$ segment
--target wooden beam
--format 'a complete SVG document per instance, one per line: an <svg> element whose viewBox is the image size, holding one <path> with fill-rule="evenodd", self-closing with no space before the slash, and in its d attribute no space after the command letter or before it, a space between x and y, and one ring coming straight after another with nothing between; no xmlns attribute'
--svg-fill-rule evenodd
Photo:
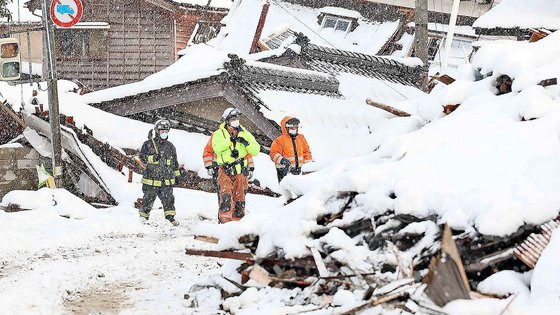
<svg viewBox="0 0 560 315"><path fill-rule="evenodd" d="M249 253L242 253L230 251L220 251L202 250L190 249L186 249L186 254L189 255L209 257L224 258L230 259L247 261L248 260L254 260L254 256Z"/></svg>
<svg viewBox="0 0 560 315"><path fill-rule="evenodd" d="M236 108L240 110L248 119L261 129L268 138L272 140L276 139L277 137L281 135L281 132L276 125L266 118L263 115L255 106L250 103L246 95L238 91L236 87L230 84L226 84L224 88L224 98Z"/></svg>
<svg viewBox="0 0 560 315"><path fill-rule="evenodd" d="M8 108L9 105L0 104L0 110L4 112L6 114L18 124L20 128L25 129L27 126L25 122L14 112L9 109Z"/></svg>
<svg viewBox="0 0 560 315"><path fill-rule="evenodd" d="M408 117L412 115L408 113L390 106L376 102L370 99L367 99L366 102L367 104L377 108L381 109L399 117Z"/></svg>
<svg viewBox="0 0 560 315"><path fill-rule="evenodd" d="M149 92L147 96L135 96L109 102L99 108L108 112L123 116L127 116L148 111L174 106L186 103L200 101L205 99L223 96L223 84L219 82L208 83L204 82L191 85L185 87L177 86L156 91Z"/></svg>

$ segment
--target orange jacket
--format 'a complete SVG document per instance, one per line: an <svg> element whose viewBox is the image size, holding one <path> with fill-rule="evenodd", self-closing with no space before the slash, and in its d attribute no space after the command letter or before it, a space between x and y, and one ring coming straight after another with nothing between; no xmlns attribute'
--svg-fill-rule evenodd
<svg viewBox="0 0 560 315"><path fill-rule="evenodd" d="M312 162L312 157L310 148L305 138L302 134L298 134L294 139L289 135L285 125L288 120L292 118L288 116L281 121L282 135L274 140L271 146L270 153L270 157L277 167L281 167L280 162L282 158L287 158L290 162L291 165L296 165L296 154L297 156L297 164L300 168L305 163Z"/></svg>
<svg viewBox="0 0 560 315"><path fill-rule="evenodd" d="M209 168L213 166L213 163L217 162L216 161L216 155L214 152L212 145L212 135L204 148L203 155L204 168ZM253 160L251 155L248 154L244 157L247 161L247 165L250 170L254 169L254 165Z"/></svg>

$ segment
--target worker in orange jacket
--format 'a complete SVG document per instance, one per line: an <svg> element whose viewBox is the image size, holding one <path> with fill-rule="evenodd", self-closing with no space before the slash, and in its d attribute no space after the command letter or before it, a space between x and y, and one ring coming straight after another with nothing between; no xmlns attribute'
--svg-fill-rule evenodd
<svg viewBox="0 0 560 315"><path fill-rule="evenodd" d="M301 174L301 169L302 165L312 161L312 157L310 148L304 136L304 135L298 133L300 121L296 118L287 116L281 121L282 135L275 139L271 146L270 153L270 157L276 165L277 174L279 183L289 172L295 175Z"/></svg>

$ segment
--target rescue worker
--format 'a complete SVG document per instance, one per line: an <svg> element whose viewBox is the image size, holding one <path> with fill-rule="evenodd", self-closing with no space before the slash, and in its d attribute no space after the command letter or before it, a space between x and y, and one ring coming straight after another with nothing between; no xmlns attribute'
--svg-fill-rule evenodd
<svg viewBox="0 0 560 315"><path fill-rule="evenodd" d="M299 134L299 126L300 122L298 118L286 116L281 122L282 135L275 139L271 146L270 153L270 157L276 166L278 180L279 182L290 172L295 175L301 174L301 169L302 165L312 161L312 157L310 148L303 134Z"/></svg>
<svg viewBox="0 0 560 315"><path fill-rule="evenodd" d="M220 223L225 223L234 220L239 220L245 215L245 194L248 187L248 177L252 176L252 170L249 170L249 166L246 158L247 155L256 156L260 151L260 146L255 139L253 135L240 125L239 119L241 115L240 111L234 108L227 108L224 112L222 116L224 120L216 131L212 134L212 147L216 155L216 162L218 166L218 173L217 178L219 190L219 207L218 218Z"/></svg>
<svg viewBox="0 0 560 315"><path fill-rule="evenodd" d="M148 132L148 140L144 142L140 152L140 158L147 166L142 178L143 202L138 214L147 222L152 206L158 196L164 208L164 215L167 220L175 226L180 225L175 219L176 213L174 203L173 187L176 182L176 178L181 176L175 146L168 140L168 136L171 126L170 121L166 119L157 120L153 129Z"/></svg>
<svg viewBox="0 0 560 315"><path fill-rule="evenodd" d="M214 186L218 191L217 175L218 177L218 166L216 160L216 155L212 147L212 135L204 148L203 154L203 158L204 166L207 170L207 174L211 177ZM248 177L249 181L252 177L254 169L254 163L252 158L250 154L247 154L245 158L247 162Z"/></svg>

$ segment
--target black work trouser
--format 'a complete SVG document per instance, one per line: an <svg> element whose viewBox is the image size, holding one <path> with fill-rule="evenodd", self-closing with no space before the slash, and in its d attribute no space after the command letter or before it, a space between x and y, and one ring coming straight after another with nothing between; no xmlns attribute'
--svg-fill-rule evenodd
<svg viewBox="0 0 560 315"><path fill-rule="evenodd" d="M155 202L156 197L159 197L164 209L164 216L168 219L174 219L175 214L175 208L174 203L175 199L173 193L173 186L163 185L165 186L154 186L143 184L142 189L144 195L140 211L140 215L143 217L148 218L154 202Z"/></svg>
<svg viewBox="0 0 560 315"><path fill-rule="evenodd" d="M276 168L277 176L279 184L282 180L287 174L285 171L285 168Z"/></svg>

